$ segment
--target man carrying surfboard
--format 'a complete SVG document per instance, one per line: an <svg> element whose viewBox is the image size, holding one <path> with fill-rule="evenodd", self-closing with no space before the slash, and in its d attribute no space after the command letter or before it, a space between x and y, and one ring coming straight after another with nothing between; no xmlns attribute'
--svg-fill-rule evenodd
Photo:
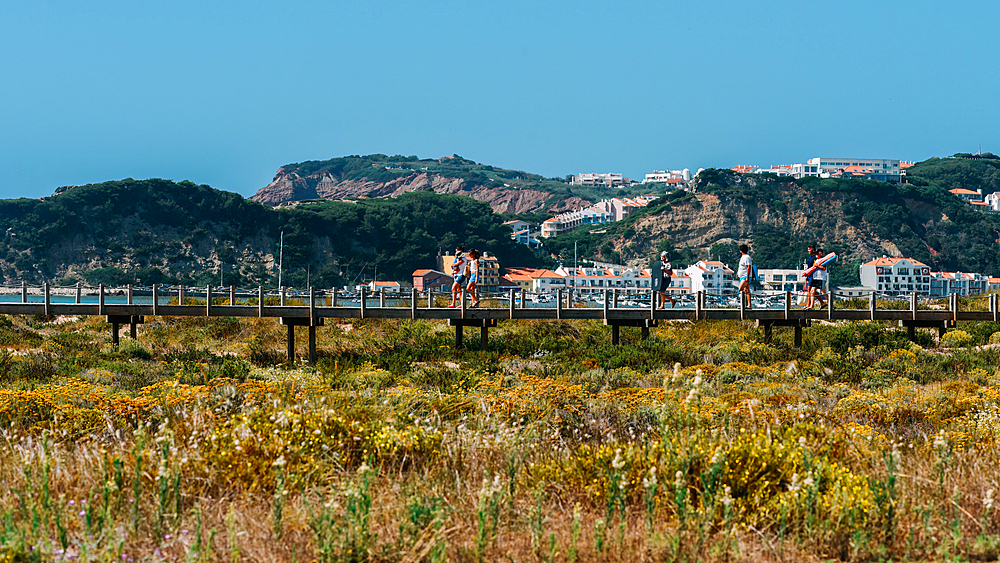
<svg viewBox="0 0 1000 563"><path fill-rule="evenodd" d="M810 244L807 248L807 257L805 261L806 271L809 274L804 274L806 277L805 283L807 294L807 298L805 308L813 308L817 297L817 293L816 288L813 284L815 277L815 264L819 256L817 254L816 245ZM818 298L822 301L823 299L821 292Z"/></svg>

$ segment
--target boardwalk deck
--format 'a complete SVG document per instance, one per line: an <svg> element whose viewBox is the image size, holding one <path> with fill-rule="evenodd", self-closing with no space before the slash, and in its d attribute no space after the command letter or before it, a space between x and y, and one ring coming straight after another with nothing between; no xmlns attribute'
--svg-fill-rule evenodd
<svg viewBox="0 0 1000 563"><path fill-rule="evenodd" d="M896 321L911 332L918 327L946 328L958 321L998 321L998 300L996 295L989 295L989 311L959 311L957 298L950 299L947 310L918 309L916 295L911 297L909 309L877 309L872 296L867 309L837 309L832 295L828 295L828 307L824 309L792 309L790 293L785 295L785 307L778 309L760 309L704 307L704 295L697 295L695 308L623 308L610 306L618 301L611 291L606 292L602 307L566 308L560 292L552 308L525 308L512 306L488 308L446 308L426 306L431 299L415 292L403 297L404 306L386 306L384 296L379 300L380 306L369 306L363 291L358 307L317 305L314 291L307 293L309 305L287 305L283 292L280 305L265 305L263 288L258 290L259 297L257 304L216 304L212 299L228 297L206 288L197 293L189 288L178 290L178 301L186 304L160 304L160 291L154 285L152 303L140 304L132 302L132 288L128 288L129 304L105 304L106 289L100 286L98 303L53 303L46 284L43 302L27 302L27 293L23 290L21 303L0 303L0 314L33 315L105 316L115 327L113 338L117 344L119 324L132 324L131 334L135 336L135 325L142 322L146 316L217 317L248 317L277 318L289 329L289 355L294 354L294 326L307 326L310 330L310 359L315 361L315 327L324 325L324 319L415 319L446 320L456 328L456 342L461 343L461 330L465 325L482 328L481 341L485 350L487 330L501 320L599 320L613 328L613 340L617 345L619 328L623 326L641 327L644 335L661 321L695 320L754 320L765 329L765 335L769 340L773 326L793 327L796 332L796 345L801 344L801 328L814 321L855 321L859 320ZM188 304L186 298L204 298L202 304ZM234 302L235 290L230 288L229 303Z"/></svg>

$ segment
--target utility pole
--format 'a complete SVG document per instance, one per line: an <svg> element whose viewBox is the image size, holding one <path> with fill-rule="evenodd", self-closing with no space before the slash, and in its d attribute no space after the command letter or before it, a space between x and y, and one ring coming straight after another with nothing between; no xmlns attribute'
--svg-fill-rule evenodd
<svg viewBox="0 0 1000 563"><path fill-rule="evenodd" d="M279 250L279 271L278 288L282 287L282 273L283 251L283 232L282 230L280 235Z"/></svg>

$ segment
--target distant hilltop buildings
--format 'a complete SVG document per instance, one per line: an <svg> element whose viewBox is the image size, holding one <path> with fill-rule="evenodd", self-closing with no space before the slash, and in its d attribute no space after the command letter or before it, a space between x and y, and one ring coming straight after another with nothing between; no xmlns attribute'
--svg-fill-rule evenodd
<svg viewBox="0 0 1000 563"><path fill-rule="evenodd" d="M627 217L634 209L646 206L654 197L637 197L635 198L615 198L608 200L604 200L588 207L557 215L543 222L541 226L541 237L547 238L563 234L583 225L621 221Z"/></svg>
<svg viewBox="0 0 1000 563"><path fill-rule="evenodd" d="M796 179L806 177L858 179L865 179L895 183L900 183L905 175L905 168L912 166L913 162L907 162L896 159L877 159L830 157L814 157L803 163L784 165L777 165L766 169L754 166L734 166L731 170L742 173L754 174L769 173L774 174L780 177L788 176Z"/></svg>

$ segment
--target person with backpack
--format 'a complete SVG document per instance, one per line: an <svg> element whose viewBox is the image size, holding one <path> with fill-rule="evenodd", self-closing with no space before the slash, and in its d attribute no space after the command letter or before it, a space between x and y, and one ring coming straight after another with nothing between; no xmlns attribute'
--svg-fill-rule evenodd
<svg viewBox="0 0 1000 563"><path fill-rule="evenodd" d="M749 254L749 247L745 243L739 245L741 256L737 271L737 275L739 279L738 295L742 300L744 292L746 295L748 309L753 309L750 291L750 284L753 266L752 260Z"/></svg>
<svg viewBox="0 0 1000 563"><path fill-rule="evenodd" d="M653 291L659 295L659 307L663 308L668 299L671 303L673 308L677 302L668 294L668 290L671 284L673 272L672 267L668 260L668 255L666 251L660 253L660 259L653 262L651 270L651 283Z"/></svg>
<svg viewBox="0 0 1000 563"><path fill-rule="evenodd" d="M476 288L478 280L480 252L476 249L470 249L467 259L469 271L466 290L473 301L468 308L475 308L479 306L480 301L476 295Z"/></svg>

